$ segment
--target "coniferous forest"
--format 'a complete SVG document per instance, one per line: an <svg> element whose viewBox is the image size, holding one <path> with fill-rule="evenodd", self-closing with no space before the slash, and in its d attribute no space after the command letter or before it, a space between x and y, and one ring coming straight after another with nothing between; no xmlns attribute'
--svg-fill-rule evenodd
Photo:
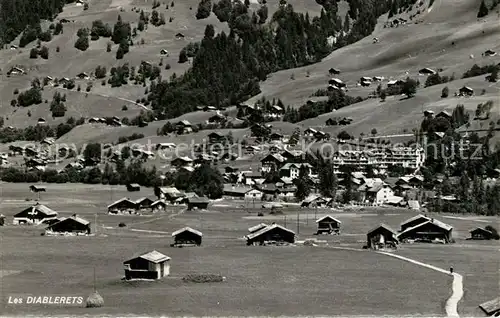
<svg viewBox="0 0 500 318"><path fill-rule="evenodd" d="M63 10L63 6L68 3L74 2L74 0L2 0L0 3L0 46L2 47L13 40L28 27L35 29L38 27L41 19L52 20Z"/></svg>
<svg viewBox="0 0 500 318"><path fill-rule="evenodd" d="M259 81L265 80L268 74L280 70L303 66L317 62L336 49L359 40L372 32L380 15L388 11L391 1L359 0L349 0L350 8L348 14L353 22L347 34L343 33L342 18L337 15L337 2L333 0L316 1L323 6L320 16L311 19L309 15L295 12L291 5L282 5L267 24L262 24L255 13L251 14L243 3L237 3L232 6L228 21L230 34L222 33L215 35L212 26L207 26L204 37L193 59L192 67L181 77L174 76L157 84L150 91L148 98L159 118L172 118L194 110L199 105L227 106L237 104L260 92ZM328 37L336 37L336 42L330 46Z"/></svg>

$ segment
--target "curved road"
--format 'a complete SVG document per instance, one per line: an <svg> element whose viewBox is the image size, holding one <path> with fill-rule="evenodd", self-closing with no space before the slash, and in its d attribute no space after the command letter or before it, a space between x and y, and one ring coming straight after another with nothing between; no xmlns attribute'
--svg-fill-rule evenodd
<svg viewBox="0 0 500 318"><path fill-rule="evenodd" d="M447 317L459 317L458 311L457 309L458 303L462 298L464 293L463 288L463 276L457 273L451 273L444 269L428 264L424 263L408 258L398 255L386 252L376 252L382 254L403 260L417 265L425 267L453 276L452 290L452 294L446 303L445 309L446 311Z"/></svg>

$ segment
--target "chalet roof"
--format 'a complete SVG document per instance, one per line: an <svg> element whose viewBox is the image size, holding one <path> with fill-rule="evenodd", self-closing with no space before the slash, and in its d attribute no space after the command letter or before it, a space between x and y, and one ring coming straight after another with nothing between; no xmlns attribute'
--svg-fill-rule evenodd
<svg viewBox="0 0 500 318"><path fill-rule="evenodd" d="M201 237L202 235L202 233L201 232L196 230L189 227L185 227L183 228L178 230L172 233L172 237L174 237L182 233L187 231L188 232L192 233Z"/></svg>
<svg viewBox="0 0 500 318"><path fill-rule="evenodd" d="M444 110L442 111L439 113L438 113L436 117L441 116L451 117L451 115L448 111Z"/></svg>
<svg viewBox="0 0 500 318"><path fill-rule="evenodd" d="M37 190L46 189L46 188L45 186L37 185L32 185L29 187Z"/></svg>
<svg viewBox="0 0 500 318"><path fill-rule="evenodd" d="M308 168L313 168L311 167L313 166L308 163L287 163L279 170L288 170L294 167L299 169L303 166L307 167Z"/></svg>
<svg viewBox="0 0 500 318"><path fill-rule="evenodd" d="M397 232L387 225L382 223L380 224L379 225L375 227L367 233L369 235L380 228L383 228L391 232L396 236L397 234Z"/></svg>
<svg viewBox="0 0 500 318"><path fill-rule="evenodd" d="M269 154L260 161L262 162L267 161L271 158L275 159L276 161L283 162L285 161L285 158L280 154L274 153L270 153L272 154Z"/></svg>
<svg viewBox="0 0 500 318"><path fill-rule="evenodd" d="M246 171L248 172L243 172L243 176L246 178L262 178L262 173L259 171Z"/></svg>
<svg viewBox="0 0 500 318"><path fill-rule="evenodd" d="M58 213L55 211L42 204L36 203L36 204L27 209L25 209L19 213L13 216L15 217L20 214L30 209L32 213L38 212L44 214L48 216L57 216Z"/></svg>
<svg viewBox="0 0 500 318"><path fill-rule="evenodd" d="M277 228L281 230L289 233L295 235L295 232L284 227L280 225L276 224L273 224L271 225L261 229L254 233L250 234L245 237L248 239L252 239L262 235L272 230Z"/></svg>
<svg viewBox="0 0 500 318"><path fill-rule="evenodd" d="M90 223L90 222L76 215L74 215L72 216L67 218L65 217L61 217L58 222L54 223L48 227L46 228L48 229L54 226L55 225L60 223L64 221L70 220L70 219L74 221L83 225L89 225Z"/></svg>
<svg viewBox="0 0 500 318"><path fill-rule="evenodd" d="M403 197L397 196L392 196L387 198L387 203L396 204L400 203L403 199Z"/></svg>
<svg viewBox="0 0 500 318"><path fill-rule="evenodd" d="M264 223L259 223L261 224L258 224L249 228L248 229L249 232L255 232L259 230L268 226L268 225Z"/></svg>
<svg viewBox="0 0 500 318"><path fill-rule="evenodd" d="M192 126L190 122L187 120L182 120L177 123L179 125L189 126Z"/></svg>
<svg viewBox="0 0 500 318"><path fill-rule="evenodd" d="M239 193L244 194L252 190L252 188L251 187L239 186L234 186L230 184L224 184L223 188L223 192L226 193L226 192L233 193Z"/></svg>
<svg viewBox="0 0 500 318"><path fill-rule="evenodd" d="M160 187L159 190L161 193L166 194L181 194L181 191L179 190L175 187Z"/></svg>
<svg viewBox="0 0 500 318"><path fill-rule="evenodd" d="M221 138L225 136L221 133L219 132L210 132L212 133L208 134L209 138L210 136L215 137L221 137Z"/></svg>
<svg viewBox="0 0 500 318"><path fill-rule="evenodd" d="M419 70L419 73L429 73L434 74L436 73L433 69L429 68L425 67L427 68L423 68Z"/></svg>
<svg viewBox="0 0 500 318"><path fill-rule="evenodd" d="M137 204L139 204L147 200L152 201L152 200L146 197L142 197L138 199L134 202Z"/></svg>
<svg viewBox="0 0 500 318"><path fill-rule="evenodd" d="M316 129L312 128L308 128L303 132L309 132L307 131L314 133L318 132L317 131Z"/></svg>
<svg viewBox="0 0 500 318"><path fill-rule="evenodd" d="M403 226L407 224L417 220L417 219L422 218L426 220L427 221L432 219L422 214L419 214L406 220L399 225L402 226Z"/></svg>
<svg viewBox="0 0 500 318"><path fill-rule="evenodd" d="M458 90L461 91L468 91L473 92L473 89L467 86L463 86L463 87Z"/></svg>
<svg viewBox="0 0 500 318"><path fill-rule="evenodd" d="M452 230L453 228L452 226L435 219L432 219L425 222L419 224L407 229L399 234L400 235L410 232L425 225L429 224L433 224L440 228L445 230L448 231Z"/></svg>
<svg viewBox="0 0 500 318"><path fill-rule="evenodd" d="M149 252L141 254L126 261L123 263L127 263L139 258L155 263L160 263L165 261L169 261L171 258L155 250Z"/></svg>
<svg viewBox="0 0 500 318"><path fill-rule="evenodd" d="M108 204L108 208L111 208L116 205L122 202L127 202L131 204L131 205L135 205L135 202L132 201L127 198L122 198L118 200L109 205Z"/></svg>
<svg viewBox="0 0 500 318"><path fill-rule="evenodd" d="M317 221L316 219L316 223L318 223L325 220L331 220L335 222L341 224L339 223L343 223L341 221L329 215L325 215L327 216L323 216L323 217L318 219Z"/></svg>
<svg viewBox="0 0 500 318"><path fill-rule="evenodd" d="M483 228L477 227L474 229L469 231L469 233L477 232L481 232L491 235L492 235L494 234L490 231Z"/></svg>
<svg viewBox="0 0 500 318"><path fill-rule="evenodd" d="M496 312L500 310L500 297L498 297L496 298L491 300L483 303L478 306L488 315L491 315Z"/></svg>
<svg viewBox="0 0 500 318"><path fill-rule="evenodd" d="M158 200L154 201L152 204L151 202L151 207L153 207L157 205L166 205L166 203L162 200Z"/></svg>

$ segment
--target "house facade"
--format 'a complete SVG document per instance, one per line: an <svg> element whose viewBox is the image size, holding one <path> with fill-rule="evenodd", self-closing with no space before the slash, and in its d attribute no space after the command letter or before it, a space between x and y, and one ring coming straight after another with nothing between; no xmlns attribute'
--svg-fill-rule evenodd
<svg viewBox="0 0 500 318"><path fill-rule="evenodd" d="M142 254L138 256L128 260L123 263L125 272L125 277L127 280L136 279L160 279L170 274L170 265L169 263L171 258L161 253L154 250L150 252Z"/></svg>

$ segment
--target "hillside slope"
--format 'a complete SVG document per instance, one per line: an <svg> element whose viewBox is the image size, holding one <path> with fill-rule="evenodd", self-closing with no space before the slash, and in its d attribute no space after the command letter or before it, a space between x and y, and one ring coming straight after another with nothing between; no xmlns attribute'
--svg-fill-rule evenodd
<svg viewBox="0 0 500 318"><path fill-rule="evenodd" d="M30 50L36 46L35 40L23 48L0 50L1 69L0 76L0 116L7 117L5 124L16 127L37 123L26 116L28 110L40 117L50 117L50 113L46 113L43 105L28 107L27 109L14 111L10 104L11 99L18 98L13 93L15 89L22 91L29 88L34 77L73 78L82 71L91 74L98 65L106 67L108 75L104 80L109 80L109 71L113 68L127 63L137 69L142 61L148 61L155 65L162 60L161 73L162 78L168 78L173 74L181 75L191 66L190 62L178 63L179 53L187 44L201 40L204 35L205 27L210 24L214 26L216 33L229 31L227 23L221 23L212 12L208 18L197 20L195 16L199 0L162 0L156 10L165 16L166 24L156 27L150 24L146 29L133 38L133 45L123 59L116 60L117 44L112 44L111 52L105 51L110 38L101 38L96 41L90 41L90 47L85 51L80 51L74 47L77 37L76 32L81 28L91 28L93 20L101 20L112 28L120 15L124 22L130 22L132 28L137 27L141 10L151 15L152 9L152 1L144 0L89 0L88 11L74 3L66 5L55 21L67 19L69 23L64 23L63 33L55 36L51 41L41 43L49 49L49 58L45 60L41 58L30 59ZM138 106L130 107L136 100L145 97L145 86L130 84L112 89L109 84L102 86L100 80L84 80L76 79L76 84L81 86L83 92L68 93L67 105L77 105L75 112L68 112L65 117L76 116L80 107L82 116L99 117L114 115L121 117L135 115L144 107ZM310 16L320 15L321 6L313 1L304 2L297 0L288 1L298 12L309 12ZM7 71L14 66L22 67L28 74L7 76ZM279 8L279 0L271 0L267 2L270 17ZM84 90L89 82L93 82L93 88L86 100ZM43 99L51 101L53 91L43 92ZM252 0L250 8L255 10L260 6ZM50 23L46 21L42 23L42 30L48 29ZM121 105L127 105L129 112L121 112ZM168 50L168 56L159 54L162 49ZM11 43L18 46L20 36ZM176 33L182 33L185 38L176 38ZM170 65L170 69L166 69L166 64Z"/></svg>
<svg viewBox="0 0 500 318"><path fill-rule="evenodd" d="M449 75L455 74L455 78L460 78L464 71L476 63L482 65L500 61L500 57L482 57L481 54L488 49L499 51L500 47L498 40L500 33L497 14L493 11L483 19L476 19L479 2L475 0L436 0L430 8L413 20L396 28L384 28L384 24L388 21L387 15L382 16L373 34L351 45L342 48L333 52L321 62L305 67L281 71L273 74L261 84L262 93L252 98L247 102L252 103L261 97L282 99L285 105L300 106L317 90L327 88L329 76L328 70L334 66L343 72L337 77L346 82L349 90L348 94L354 96L367 96L375 87L360 88L355 85L361 76L384 76L386 80L403 78L407 76L418 77L418 70L425 67L444 70L440 74ZM419 78L423 85L425 77ZM375 37L380 41L373 43Z"/></svg>

